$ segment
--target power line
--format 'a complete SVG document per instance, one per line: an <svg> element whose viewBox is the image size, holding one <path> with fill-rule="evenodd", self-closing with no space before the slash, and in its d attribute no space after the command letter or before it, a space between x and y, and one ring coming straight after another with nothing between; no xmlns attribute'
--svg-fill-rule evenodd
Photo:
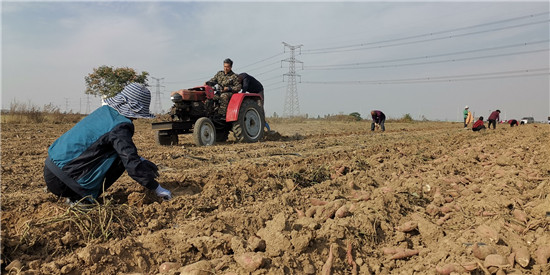
<svg viewBox="0 0 550 275"><path fill-rule="evenodd" d="M372 80L346 81L304 81L300 83L309 84L336 84L340 85L345 84L396 84L411 84L416 83L439 82L466 81L472 80L491 79L518 77L524 77L546 75L550 75L549 68L535 68L531 69L508 71L492 72L460 75L440 76L430 77L414 78L394 79Z"/></svg>
<svg viewBox="0 0 550 275"><path fill-rule="evenodd" d="M311 70L340 70L344 69L348 70L363 69L384 68L395 67L400 67L421 65L443 63L474 60L490 58L507 56L527 54L542 52L548 52L550 49L546 47L546 49L518 52L498 54L481 56L464 58L455 58L443 60L411 63L399 64L388 65L368 66L364 67L344 68L336 68L314 69L308 69Z"/></svg>
<svg viewBox="0 0 550 275"><path fill-rule="evenodd" d="M538 41L521 43L502 46L487 48L478 49L463 51L448 53L439 54L428 56L424 56L405 58L394 59L378 61L362 62L351 63L345 64L323 65L306 66L305 69L319 69L323 68L328 69L332 67L337 67L354 66L370 64L387 63L391 62L406 61L420 59L426 59L445 56L472 53L486 51L497 50L515 47L535 45L536 44L546 43L550 41L550 40L546 40Z"/></svg>
<svg viewBox="0 0 550 275"><path fill-rule="evenodd" d="M279 56L285 53L283 52L285 51L278 53L272 56L255 62L241 67L241 68L245 68L268 60Z"/></svg>
<svg viewBox="0 0 550 275"><path fill-rule="evenodd" d="M403 45L407 44L425 42L435 40L445 39L468 35L500 30L511 28L523 27L524 26L549 22L548 20L541 21L505 27L500 28L457 35L440 38L422 40L413 42L408 42L368 48L342 50L348 48L363 47L371 45L382 44L399 41L407 40L429 36L432 36L452 32L485 26L503 23L527 18L531 18L549 14L549 12L542 13L518 17L499 21L492 22L470 26L452 29L443 31L426 33L424 34L410 36L406 37L380 41L334 47L304 50L304 54L314 54L336 52L354 51L359 50L377 48Z"/></svg>

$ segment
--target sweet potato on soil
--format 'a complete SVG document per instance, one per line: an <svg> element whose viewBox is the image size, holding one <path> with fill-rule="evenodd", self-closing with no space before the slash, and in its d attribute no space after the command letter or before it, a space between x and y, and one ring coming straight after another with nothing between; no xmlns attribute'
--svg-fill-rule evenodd
<svg viewBox="0 0 550 275"><path fill-rule="evenodd" d="M415 249L405 249L404 251L400 252L397 253L390 257L390 259L404 259L412 256L420 254L419 253L419 251Z"/></svg>
<svg viewBox="0 0 550 275"><path fill-rule="evenodd" d="M368 201L370 198L370 194L364 191L353 191L349 197L350 199L360 201Z"/></svg>
<svg viewBox="0 0 550 275"><path fill-rule="evenodd" d="M319 200L321 199L311 198L310 201L311 205L316 206L322 206L328 204L328 202L327 201Z"/></svg>
<svg viewBox="0 0 550 275"><path fill-rule="evenodd" d="M441 226L443 223L451 217L451 213L448 213L446 214L442 217L437 220L436 223L436 224Z"/></svg>
<svg viewBox="0 0 550 275"><path fill-rule="evenodd" d="M427 205L425 210L427 214L431 215L429 216L433 216L437 215L440 211L440 208L433 204L428 204L430 205Z"/></svg>
<svg viewBox="0 0 550 275"><path fill-rule="evenodd" d="M535 255L537 264L547 264L548 260L549 257L550 259L550 245L542 245L536 250Z"/></svg>
<svg viewBox="0 0 550 275"><path fill-rule="evenodd" d="M418 223L414 221L408 221L396 227L395 226L395 230L402 232L409 232L414 230L417 229L418 225Z"/></svg>
<svg viewBox="0 0 550 275"><path fill-rule="evenodd" d="M302 218L305 217L305 213L302 211L298 209L295 209L295 210L297 214L298 218Z"/></svg>
<svg viewBox="0 0 550 275"><path fill-rule="evenodd" d="M324 275L330 275L331 273L332 266L333 262L333 251L332 244L329 249L329 254L327 259L325 263L322 268L321 274Z"/></svg>
<svg viewBox="0 0 550 275"><path fill-rule="evenodd" d="M474 261L472 262L461 263L460 266L466 270L466 271L471 272L477 269L478 267L478 263Z"/></svg>
<svg viewBox="0 0 550 275"><path fill-rule="evenodd" d="M519 221L525 223L527 223L527 214L523 211L518 209L514 209L512 213L515 218Z"/></svg>
<svg viewBox="0 0 550 275"><path fill-rule="evenodd" d="M237 263L244 269L249 272L252 272L260 268L263 263L264 259L260 254L253 252L247 252L240 255L235 255L234 258Z"/></svg>
<svg viewBox="0 0 550 275"><path fill-rule="evenodd" d="M159 272L162 273L167 273L174 270L179 269L181 266L181 264L176 262L163 262L159 267Z"/></svg>
<svg viewBox="0 0 550 275"><path fill-rule="evenodd" d="M382 247L382 252L386 255L392 255L401 252L405 251L405 248L401 247L384 247L383 249Z"/></svg>
<svg viewBox="0 0 550 275"><path fill-rule="evenodd" d="M443 266L436 266L436 272L439 274L444 275L448 275L454 272L462 273L463 272L468 271L460 265L459 265L451 263Z"/></svg>
<svg viewBox="0 0 550 275"><path fill-rule="evenodd" d="M336 210L335 215L336 218L342 218L348 216L350 214L348 206L344 205L342 206Z"/></svg>
<svg viewBox="0 0 550 275"><path fill-rule="evenodd" d="M489 255L494 254L498 253L497 252L495 248L489 245L475 243L472 248L473 255L477 258L483 260Z"/></svg>

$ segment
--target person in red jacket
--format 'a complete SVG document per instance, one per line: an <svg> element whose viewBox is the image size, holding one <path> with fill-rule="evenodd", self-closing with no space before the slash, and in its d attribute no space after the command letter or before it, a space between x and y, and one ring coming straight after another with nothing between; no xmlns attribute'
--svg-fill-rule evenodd
<svg viewBox="0 0 550 275"><path fill-rule="evenodd" d="M498 110L492 112L488 118L488 126L489 130L491 128L491 124L493 125L493 129L497 128L496 127L496 122L500 120L499 114L500 116L500 110L496 109Z"/></svg>
<svg viewBox="0 0 550 275"><path fill-rule="evenodd" d="M480 116L478 120L473 124L472 130L475 131L479 131L487 128L484 125L483 120L483 116Z"/></svg>
<svg viewBox="0 0 550 275"><path fill-rule="evenodd" d="M513 119L509 120L508 122L510 125L510 127L519 126L519 124L517 120Z"/></svg>

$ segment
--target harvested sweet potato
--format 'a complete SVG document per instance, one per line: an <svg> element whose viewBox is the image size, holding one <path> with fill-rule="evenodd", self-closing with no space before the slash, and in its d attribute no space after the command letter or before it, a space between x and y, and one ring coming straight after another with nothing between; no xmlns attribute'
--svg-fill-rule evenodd
<svg viewBox="0 0 550 275"><path fill-rule="evenodd" d="M252 272L258 269L263 263L264 259L261 255L261 254L253 252L245 252L245 253L238 255L234 255L234 260L244 269L249 272Z"/></svg>
<svg viewBox="0 0 550 275"><path fill-rule="evenodd" d="M477 269L478 267L478 266L477 262L474 261L472 262L461 263L460 266L466 271L471 272Z"/></svg>
<svg viewBox="0 0 550 275"><path fill-rule="evenodd" d="M330 275L331 273L333 261L333 251L332 244L329 249L329 254L327 259L325 263L322 268L321 274L324 275Z"/></svg>
<svg viewBox="0 0 550 275"><path fill-rule="evenodd" d="M442 217L437 220L436 223L438 225L442 225L447 220L451 217L451 213L448 213L446 214Z"/></svg>
<svg viewBox="0 0 550 275"><path fill-rule="evenodd" d="M348 216L350 214L348 206L344 205L342 206L336 210L335 215L336 218L342 218Z"/></svg>
<svg viewBox="0 0 550 275"><path fill-rule="evenodd" d="M548 260L549 257L550 259L550 245L543 245L539 247L538 248L535 253L536 260L537 264L547 264Z"/></svg>
<svg viewBox="0 0 550 275"><path fill-rule="evenodd" d="M163 262L159 267L159 272L162 273L167 273L174 270L179 269L181 266L181 264L176 262Z"/></svg>
<svg viewBox="0 0 550 275"><path fill-rule="evenodd" d="M418 223L414 221L408 221L396 227L395 228L396 231L405 232L409 232L414 230L417 229L418 225Z"/></svg>
<svg viewBox="0 0 550 275"><path fill-rule="evenodd" d="M316 206L322 206L328 204L328 202L326 201L320 200L315 198L311 198L310 201L311 205Z"/></svg>
<svg viewBox="0 0 550 275"><path fill-rule="evenodd" d="M383 249L382 247L382 252L387 255L391 255L405 251L405 248L399 247L384 247Z"/></svg>
<svg viewBox="0 0 550 275"><path fill-rule="evenodd" d="M519 221L525 223L527 223L527 214L523 211L518 209L514 209L512 213L515 218Z"/></svg>
<svg viewBox="0 0 550 275"><path fill-rule="evenodd" d="M472 251L474 256L479 259L484 260L487 256L492 254L496 254L497 252L495 248L489 245L476 243L472 246Z"/></svg>
<svg viewBox="0 0 550 275"><path fill-rule="evenodd" d="M418 255L419 251L415 249L405 249L404 251L400 252L397 253L393 255L390 259L402 259L410 257L416 255Z"/></svg>
<svg viewBox="0 0 550 275"><path fill-rule="evenodd" d="M295 210L297 214L298 218L302 218L305 217L305 213L302 211L298 209L295 209Z"/></svg>
<svg viewBox="0 0 550 275"><path fill-rule="evenodd" d="M454 272L462 273L463 272L468 271L460 265L459 265L451 263L443 266L436 266L436 272L439 274L444 275L448 275Z"/></svg>

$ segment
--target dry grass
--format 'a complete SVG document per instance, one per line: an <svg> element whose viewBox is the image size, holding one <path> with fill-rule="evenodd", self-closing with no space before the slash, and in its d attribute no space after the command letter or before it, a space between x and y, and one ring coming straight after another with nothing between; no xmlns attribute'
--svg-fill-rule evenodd
<svg viewBox="0 0 550 275"><path fill-rule="evenodd" d="M61 123L75 123L81 120L85 116L81 114L69 113L64 113L60 112L59 108L51 104L44 105L42 109L38 106L28 103L11 102L10 109L6 111L2 111L1 120L2 123L52 123L56 124Z"/></svg>

